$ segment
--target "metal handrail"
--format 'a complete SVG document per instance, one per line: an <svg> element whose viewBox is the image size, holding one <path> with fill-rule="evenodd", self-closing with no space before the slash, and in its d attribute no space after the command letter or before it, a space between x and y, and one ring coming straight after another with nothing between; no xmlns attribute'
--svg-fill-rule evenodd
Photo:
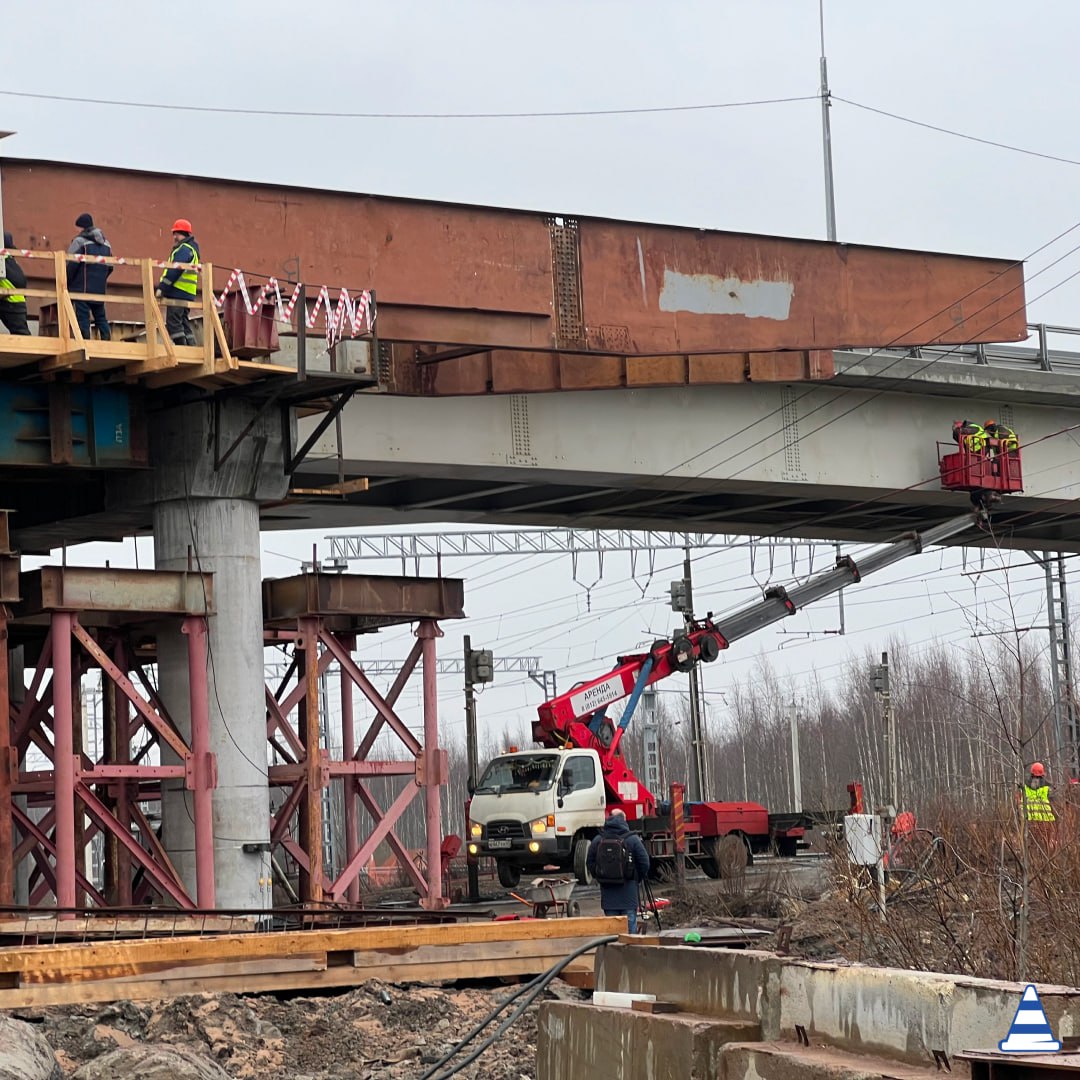
<svg viewBox="0 0 1080 1080"><path fill-rule="evenodd" d="M1050 336L1063 335L1080 337L1080 327L1071 327L1042 323L1029 323L1026 328L1037 341L1035 348L1008 343L994 344L979 343L963 346L919 346L910 348L846 349L837 351L870 356L882 355L892 357L899 355L941 361L992 366L1034 366L1043 371L1063 374L1080 373L1080 346L1075 350L1050 348Z"/></svg>

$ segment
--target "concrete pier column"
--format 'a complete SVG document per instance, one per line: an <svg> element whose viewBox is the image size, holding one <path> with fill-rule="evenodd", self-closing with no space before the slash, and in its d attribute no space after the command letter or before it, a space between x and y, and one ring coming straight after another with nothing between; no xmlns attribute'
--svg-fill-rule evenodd
<svg viewBox="0 0 1080 1080"><path fill-rule="evenodd" d="M264 691L259 512L259 502L283 497L288 485L282 466L281 417L275 410L257 418L255 405L234 399L217 403L188 403L162 413L155 422L151 444L155 565L162 570L212 572L214 612L208 620L206 658L209 711L209 749L216 761L217 785L212 794L213 858L217 905L222 908L258 909L270 906L269 802ZM196 897L196 808L193 795L180 780L162 785L163 841L191 896ZM187 740L191 738L189 642L177 623L162 629L157 642L161 698Z"/></svg>
<svg viewBox="0 0 1080 1080"><path fill-rule="evenodd" d="M206 658L210 724L210 750L216 757L218 784L212 795L215 875L218 903L224 907L262 907L263 883L269 872L264 853L243 851L243 845L269 844L269 823L265 719L258 508L253 501L232 498L194 499L159 503L154 510L155 564L159 570L186 570L190 547L195 570L213 573L215 614L210 617ZM190 893L195 894L195 812L193 795L178 781L167 789L163 802L164 842ZM163 700L190 739L188 641L172 627L159 641L159 675Z"/></svg>

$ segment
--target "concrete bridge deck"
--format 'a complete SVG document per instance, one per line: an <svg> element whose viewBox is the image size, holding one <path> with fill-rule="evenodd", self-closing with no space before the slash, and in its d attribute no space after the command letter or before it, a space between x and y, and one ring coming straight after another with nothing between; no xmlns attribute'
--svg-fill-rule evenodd
<svg viewBox="0 0 1080 1080"><path fill-rule="evenodd" d="M975 351L836 353L836 378L824 383L756 383L633 390L428 399L362 395L345 408L341 462L346 474L369 477L369 490L341 503L299 510L305 524L330 528L442 521L592 527L662 528L875 541L886 539L905 525L922 526L947 518L966 504L967 496L940 490L937 443L948 442L955 417L1006 421L1021 434L1026 492L1007 498L985 543L1080 550L1080 520L1073 501L1080 498L1080 353L1054 352L1048 371L1037 349L991 350L986 364ZM327 482L337 474L337 441L325 439L301 468L311 482ZM263 525L298 521L296 507L266 510Z"/></svg>

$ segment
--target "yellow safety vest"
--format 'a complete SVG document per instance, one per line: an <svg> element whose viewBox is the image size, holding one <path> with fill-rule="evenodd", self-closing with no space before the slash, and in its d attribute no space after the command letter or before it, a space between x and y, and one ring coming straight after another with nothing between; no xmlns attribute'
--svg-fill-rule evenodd
<svg viewBox="0 0 1080 1080"><path fill-rule="evenodd" d="M999 425L996 430L995 435L999 442L1003 450L1010 451L1018 449L1018 438L1013 430L1003 425Z"/></svg>
<svg viewBox="0 0 1080 1080"><path fill-rule="evenodd" d="M196 295L198 288L198 276L197 269L199 265L199 255L194 246L185 241L177 245L170 254L169 262L177 262L177 254L186 246L191 252L193 261L189 264L192 269L185 269L178 278L170 283L173 287L182 292L189 294L193 299ZM165 283L166 270L162 273L161 283Z"/></svg>
<svg viewBox="0 0 1080 1080"><path fill-rule="evenodd" d="M1049 801L1049 785L1044 785L1036 789L1024 784L1024 796L1026 815L1028 822L1054 822L1056 819Z"/></svg>
<svg viewBox="0 0 1080 1080"><path fill-rule="evenodd" d="M25 304L26 300L24 296L17 294L8 294L6 295L0 295L0 301L5 301L11 304ZM0 288L6 289L15 288L12 282L6 278L0 278Z"/></svg>
<svg viewBox="0 0 1080 1080"><path fill-rule="evenodd" d="M986 431L982 426L973 424L969 426L977 430L962 435L962 442L964 447L972 452L980 452L985 448L986 442Z"/></svg>

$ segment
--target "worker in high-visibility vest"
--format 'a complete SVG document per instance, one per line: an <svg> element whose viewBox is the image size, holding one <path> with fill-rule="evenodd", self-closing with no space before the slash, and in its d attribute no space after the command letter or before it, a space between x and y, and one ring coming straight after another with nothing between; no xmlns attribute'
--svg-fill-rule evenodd
<svg viewBox="0 0 1080 1080"><path fill-rule="evenodd" d="M987 441L987 435L984 427L975 422L965 419L954 422L952 433L954 439L961 448L974 453L981 453L986 449Z"/></svg>
<svg viewBox="0 0 1080 1080"><path fill-rule="evenodd" d="M156 290L156 295L160 298L192 302L198 295L200 251L189 220L180 218L175 221L172 227L173 246L168 259L172 263L181 263L190 265L168 268L163 271ZM197 345L187 308L169 306L166 315L166 329L174 344Z"/></svg>
<svg viewBox="0 0 1080 1080"><path fill-rule="evenodd" d="M1014 430L1007 425L993 421L988 421L984 428L988 440L993 448L1000 452L1008 452L1018 450L1019 446L1018 438Z"/></svg>
<svg viewBox="0 0 1080 1080"><path fill-rule="evenodd" d="M1029 780L1022 786L1022 806L1030 836L1047 849L1053 848L1056 841L1056 816L1050 801L1051 791L1050 786L1046 783L1045 768L1039 761L1031 764Z"/></svg>
<svg viewBox="0 0 1080 1080"><path fill-rule="evenodd" d="M27 318L27 305L25 296L17 293L0 295L0 321L11 335L30 336ZM11 255L5 257L5 276L0 277L0 289L23 289L27 287L26 274ZM12 233L4 232L4 248L9 249L14 247Z"/></svg>

